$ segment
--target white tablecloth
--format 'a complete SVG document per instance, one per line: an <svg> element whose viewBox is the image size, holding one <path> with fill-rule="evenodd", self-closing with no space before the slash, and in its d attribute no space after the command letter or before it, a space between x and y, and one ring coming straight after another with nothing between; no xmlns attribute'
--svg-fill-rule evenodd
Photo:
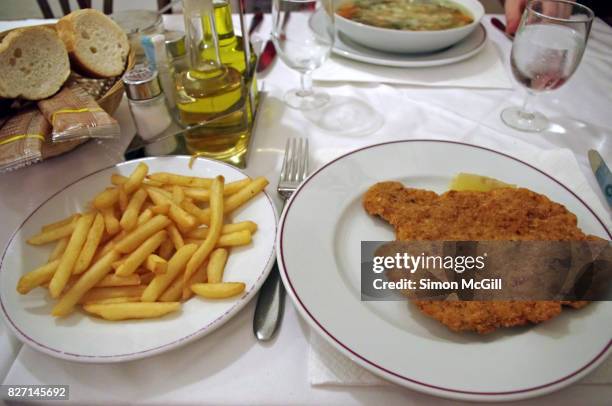
<svg viewBox="0 0 612 406"><path fill-rule="evenodd" d="M283 92L298 83L298 75L277 60L272 68L260 78L269 94L261 114L247 171L250 175L267 175L271 181L269 192L274 195L286 137L309 136L314 168L338 155L360 146L399 138L432 138L458 140L482 145L519 155L522 149L539 150L570 149L579 163L581 171L604 205L587 161L586 152L591 148L597 148L608 162L612 162L612 70L612 29L600 21L596 21L584 61L572 80L560 90L538 97L538 108L557 123L549 133L525 134L508 129L500 122L499 113L505 106L521 103L523 90L479 90L378 85L322 85L331 94L367 101L385 120L374 134L355 136L340 136L322 131L302 113L285 107L282 101ZM279 336L269 344L257 343L251 331L254 302L213 334L177 350L144 360L115 365L86 365L57 360L17 344L4 325L0 325L0 380L5 384L69 384L71 400L81 403L123 403L270 404L456 404L395 386L362 388L355 387L317 388L310 386L307 375L309 329L289 301ZM57 189L90 172L120 161L134 130L124 102L117 113L124 138L109 144L90 143L67 155L14 173L0 175L0 249L3 250L12 233L32 210ZM576 384L557 393L526 402L530 404L600 404L612 398L612 386ZM491 27L487 16L484 24L506 66L511 44L501 33ZM166 21L169 27L178 27L181 21L180 16L170 16ZM267 16L259 31L266 36L271 18ZM6 26L0 21L0 31Z"/></svg>

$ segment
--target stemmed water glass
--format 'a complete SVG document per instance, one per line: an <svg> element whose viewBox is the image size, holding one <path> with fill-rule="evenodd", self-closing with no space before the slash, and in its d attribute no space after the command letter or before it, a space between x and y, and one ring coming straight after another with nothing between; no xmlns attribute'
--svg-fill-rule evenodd
<svg viewBox="0 0 612 406"><path fill-rule="evenodd" d="M284 99L288 106L302 110L311 110L321 107L329 102L330 96L323 92L315 92L312 87L311 72L323 64L328 57L334 43L334 14L332 10L332 0L273 0L272 15L273 19L272 40L280 57L288 66L301 74L301 87L286 92ZM316 34L309 26L310 19L316 13L322 13L326 22L328 29Z"/></svg>
<svg viewBox="0 0 612 406"><path fill-rule="evenodd" d="M542 114L530 109L530 102L534 94L554 90L565 84L576 70L584 54L594 15L588 7L565 0L536 0L528 2L514 40L511 55L511 67L515 79L528 89L523 107L511 107L504 110L501 115L503 122L510 127L523 131L536 132L545 130L548 126L548 119Z"/></svg>

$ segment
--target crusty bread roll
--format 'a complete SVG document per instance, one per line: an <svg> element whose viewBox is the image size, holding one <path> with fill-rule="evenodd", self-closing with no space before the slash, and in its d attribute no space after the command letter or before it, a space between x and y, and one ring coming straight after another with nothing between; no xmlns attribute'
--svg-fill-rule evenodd
<svg viewBox="0 0 612 406"><path fill-rule="evenodd" d="M58 21L56 28L67 49L74 68L88 76L101 78L106 77L117 76L123 73L129 51L129 43L126 35L116 23L104 14L94 9L83 9L72 12Z"/></svg>
<svg viewBox="0 0 612 406"><path fill-rule="evenodd" d="M13 30L0 42L0 98L22 98L32 100L40 100L55 94L67 79L70 73L70 65L67 51L64 45L53 28L41 26L37 26Z"/></svg>

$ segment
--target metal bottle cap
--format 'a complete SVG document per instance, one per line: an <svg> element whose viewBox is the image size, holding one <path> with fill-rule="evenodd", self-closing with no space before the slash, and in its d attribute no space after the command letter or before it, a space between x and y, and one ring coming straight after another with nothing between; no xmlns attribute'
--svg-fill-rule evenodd
<svg viewBox="0 0 612 406"><path fill-rule="evenodd" d="M168 52L172 58L180 57L186 54L185 41L185 33L181 31L164 31L165 41L165 45Z"/></svg>
<svg viewBox="0 0 612 406"><path fill-rule="evenodd" d="M132 100L144 100L153 98L161 94L161 88L159 82L157 71L146 66L142 65L136 65L133 69L125 73L122 79L127 97Z"/></svg>

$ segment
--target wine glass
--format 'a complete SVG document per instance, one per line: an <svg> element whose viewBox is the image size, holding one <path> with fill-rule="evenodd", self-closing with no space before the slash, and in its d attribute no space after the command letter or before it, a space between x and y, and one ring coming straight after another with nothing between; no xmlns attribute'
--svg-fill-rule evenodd
<svg viewBox="0 0 612 406"><path fill-rule="evenodd" d="M302 110L311 110L321 107L329 102L330 97L326 93L313 91L311 75L312 71L321 66L328 57L334 43L334 14L332 10L332 0L273 0L272 15L273 19L272 40L279 55L286 65L300 73L301 77L301 88L288 91L284 97L286 104L291 107ZM318 33L310 29L309 21L317 13L321 13L326 22L328 29Z"/></svg>
<svg viewBox="0 0 612 406"><path fill-rule="evenodd" d="M565 0L535 0L528 3L524 12L512 46L511 59L511 66L514 78L528 90L522 107L511 107L502 111L501 118L505 124L520 131L539 132L548 128L548 119L542 114L530 109L530 102L533 95L537 93L555 90L568 81L579 65L585 50L594 15L588 7Z"/></svg>

